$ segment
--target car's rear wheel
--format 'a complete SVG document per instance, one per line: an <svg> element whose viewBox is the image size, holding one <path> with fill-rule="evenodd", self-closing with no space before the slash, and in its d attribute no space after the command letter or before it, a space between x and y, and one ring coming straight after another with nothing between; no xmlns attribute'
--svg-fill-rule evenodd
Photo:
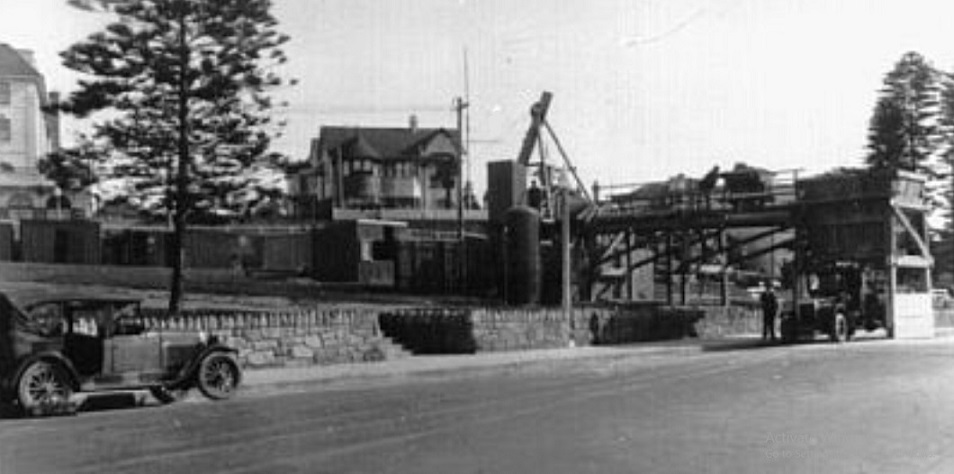
<svg viewBox="0 0 954 474"><path fill-rule="evenodd" d="M37 414L46 411L61 409L68 406L73 392L68 375L61 365L45 361L37 361L28 366L21 376L18 382L18 401L22 410L29 414Z"/></svg>
<svg viewBox="0 0 954 474"><path fill-rule="evenodd" d="M182 400L188 394L188 389L180 388L170 388L163 386L156 386L148 388L154 398L163 404L170 404Z"/></svg>
<svg viewBox="0 0 954 474"><path fill-rule="evenodd" d="M205 357L200 364L197 376L197 384L200 391L207 397L214 400L228 399L233 396L238 387L241 377L240 368L233 358L223 353L214 353Z"/></svg>

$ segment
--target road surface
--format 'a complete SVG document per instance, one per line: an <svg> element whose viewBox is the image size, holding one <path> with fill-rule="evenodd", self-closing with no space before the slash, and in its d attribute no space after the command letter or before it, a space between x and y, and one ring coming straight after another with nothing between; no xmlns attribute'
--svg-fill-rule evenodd
<svg viewBox="0 0 954 474"><path fill-rule="evenodd" d="M825 343L792 346L720 345L710 350L620 357L542 362L465 375L420 376L395 379L318 384L244 395L228 402L214 403L196 399L176 405L91 410L72 417L37 419L0 419L0 474L59 472L66 473L345 473L544 473L899 472L954 472L954 338L919 342L873 341L836 345Z"/></svg>

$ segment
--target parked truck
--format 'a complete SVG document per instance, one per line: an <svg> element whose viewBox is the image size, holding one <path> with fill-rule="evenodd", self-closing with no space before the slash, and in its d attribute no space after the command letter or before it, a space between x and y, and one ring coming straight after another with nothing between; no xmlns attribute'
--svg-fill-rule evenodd
<svg viewBox="0 0 954 474"><path fill-rule="evenodd" d="M825 334L834 342L848 342L858 330L872 331L883 329L890 333L887 315L883 272L873 270L860 263L851 261L833 261L817 265L799 276L804 279L799 286L803 295L798 300L798 313L792 304L783 305L781 332L783 341L792 342L801 339L813 338L818 333Z"/></svg>
<svg viewBox="0 0 954 474"><path fill-rule="evenodd" d="M791 341L819 333L826 334L833 342L849 341L857 330L885 329L889 338L895 336L897 321L903 321L904 335L933 333L929 303L926 312L920 309L930 298L930 272L933 261L927 243L926 207L923 177L905 171L876 169L872 170L841 170L817 177L802 180L797 183L795 258L789 280L795 304L784 305L781 331L783 340Z"/></svg>

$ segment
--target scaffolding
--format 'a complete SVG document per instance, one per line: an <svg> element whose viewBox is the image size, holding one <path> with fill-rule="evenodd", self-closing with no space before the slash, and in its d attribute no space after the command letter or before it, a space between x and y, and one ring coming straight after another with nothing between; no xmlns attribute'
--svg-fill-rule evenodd
<svg viewBox="0 0 954 474"><path fill-rule="evenodd" d="M679 176L663 183L594 188L597 205L582 229L586 260L577 284L581 300L615 299L620 300L657 299L672 305L705 304L731 304L730 280L781 279L783 268L797 275L788 282L795 302L805 299L804 279L826 265L851 262L879 275L881 297L884 301L887 328L899 338L933 335L930 300L930 274L933 262L928 245L923 177L902 171L870 170L846 170L808 178L800 177L797 170L771 171L741 166L719 175L718 186L699 186L702 181ZM743 271L744 263L766 258L761 271ZM705 289L710 281L719 290L715 296ZM654 291L644 291L649 277Z"/></svg>

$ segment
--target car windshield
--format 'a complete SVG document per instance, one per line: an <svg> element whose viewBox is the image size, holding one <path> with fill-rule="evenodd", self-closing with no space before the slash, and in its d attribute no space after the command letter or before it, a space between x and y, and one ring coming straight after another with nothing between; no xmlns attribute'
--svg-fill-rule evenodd
<svg viewBox="0 0 954 474"><path fill-rule="evenodd" d="M115 328L133 326L139 324L139 301L85 299L43 301L35 302L25 307L28 323L42 334L49 337L58 336L69 332L75 334L93 336L108 336L115 332Z"/></svg>
<svg viewBox="0 0 954 474"><path fill-rule="evenodd" d="M29 315L29 319L35 328L41 335L49 337L55 337L62 336L66 331L66 322L63 316L62 306L58 303L53 302L35 305L28 310Z"/></svg>

